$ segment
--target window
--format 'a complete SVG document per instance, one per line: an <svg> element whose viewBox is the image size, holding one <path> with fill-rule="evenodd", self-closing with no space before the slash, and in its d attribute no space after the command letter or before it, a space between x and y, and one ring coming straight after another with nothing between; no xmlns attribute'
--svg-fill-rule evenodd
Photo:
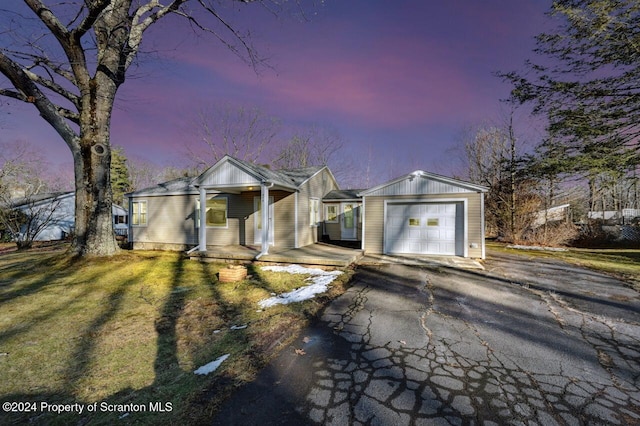
<svg viewBox="0 0 640 426"><path fill-rule="evenodd" d="M409 218L409 226L415 226L419 227L420 225L420 219L418 218Z"/></svg>
<svg viewBox="0 0 640 426"><path fill-rule="evenodd" d="M319 203L320 205L319 199L310 199L309 202L310 224L312 226L317 226L320 220L319 209Z"/></svg>
<svg viewBox="0 0 640 426"><path fill-rule="evenodd" d="M428 218L427 221L427 226L439 226L439 219L437 218Z"/></svg>
<svg viewBox="0 0 640 426"><path fill-rule="evenodd" d="M206 220L206 226L211 227L227 227L227 213L228 201L226 197L221 197L217 198L211 198L206 201L206 212L205 216ZM195 227L200 228L200 200L196 198L196 206L194 218L195 220Z"/></svg>
<svg viewBox="0 0 640 426"><path fill-rule="evenodd" d="M338 221L338 207L340 206L333 204L335 205L325 205L325 219L327 223L337 223Z"/></svg>
<svg viewBox="0 0 640 426"><path fill-rule="evenodd" d="M132 204L132 213L131 224L137 226L147 226L147 201L133 201Z"/></svg>

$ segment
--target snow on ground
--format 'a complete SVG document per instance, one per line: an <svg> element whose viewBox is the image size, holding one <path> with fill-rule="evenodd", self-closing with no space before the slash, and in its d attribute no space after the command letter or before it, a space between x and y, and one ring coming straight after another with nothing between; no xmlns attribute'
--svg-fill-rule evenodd
<svg viewBox="0 0 640 426"><path fill-rule="evenodd" d="M285 272L295 274L308 274L311 276L305 280L311 284L286 293L259 301L260 308L265 308L280 304L286 304L303 301L312 298L316 295L327 291L330 284L338 275L343 273L340 271L326 271L315 268L308 268L298 265L290 265L286 266L269 266L261 267L264 271Z"/></svg>
<svg viewBox="0 0 640 426"><path fill-rule="evenodd" d="M194 374L201 375L205 375L209 374L217 369L230 355L231 354L226 354L222 356L221 356L215 360L201 367L194 371Z"/></svg>

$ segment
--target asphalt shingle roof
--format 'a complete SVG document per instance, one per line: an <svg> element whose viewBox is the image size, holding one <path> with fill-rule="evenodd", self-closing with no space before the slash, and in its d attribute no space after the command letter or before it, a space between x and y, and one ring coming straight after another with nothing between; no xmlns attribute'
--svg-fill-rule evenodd
<svg viewBox="0 0 640 426"><path fill-rule="evenodd" d="M357 194L363 190L361 189L348 189L346 190L333 190L328 193L323 199L325 201L336 200L361 199Z"/></svg>
<svg viewBox="0 0 640 426"><path fill-rule="evenodd" d="M228 158L235 162L250 172L268 182L273 182L275 185L298 188L301 184L311 177L325 166L318 166L290 169L272 170L267 167L258 165L231 157ZM159 195L171 193L180 193L197 192L197 188L193 185L197 182L197 178L191 177L182 177L172 180L126 194L127 196L146 195Z"/></svg>
<svg viewBox="0 0 640 426"><path fill-rule="evenodd" d="M197 192L197 189L192 185L193 177L181 177L176 179L161 183L154 186L131 192L125 195L136 195L140 194L151 195L158 195L170 193L183 192L188 192L192 191Z"/></svg>

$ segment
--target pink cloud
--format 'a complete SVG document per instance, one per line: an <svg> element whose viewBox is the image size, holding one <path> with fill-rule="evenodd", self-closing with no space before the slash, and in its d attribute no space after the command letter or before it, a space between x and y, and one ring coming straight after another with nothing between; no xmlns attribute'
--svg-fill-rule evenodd
<svg viewBox="0 0 640 426"><path fill-rule="evenodd" d="M360 55L356 52L335 48L327 49L326 45L340 46L323 40L321 44L309 45L292 55L287 54L289 46L282 46L276 62L277 72L268 70L258 77L251 68L237 61L220 61L206 57L197 52L184 52L182 59L190 64L200 66L221 77L247 89L263 92L268 99L293 113L312 115L319 112L329 112L356 120L387 126L402 126L442 119L459 110L461 106L469 102L471 97L468 79L454 64L447 61L445 50L426 43L407 39L396 38L379 41L375 47L375 54Z"/></svg>

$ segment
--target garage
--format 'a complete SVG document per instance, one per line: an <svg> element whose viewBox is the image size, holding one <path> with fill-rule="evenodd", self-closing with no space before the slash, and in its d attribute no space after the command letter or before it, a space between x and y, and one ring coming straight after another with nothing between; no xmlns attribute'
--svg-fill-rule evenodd
<svg viewBox="0 0 640 426"><path fill-rule="evenodd" d="M392 203L387 204L384 232L384 252L392 254L423 254L446 255L463 255L462 238L464 234L462 215L463 208L462 203Z"/></svg>
<svg viewBox="0 0 640 426"><path fill-rule="evenodd" d="M485 257L484 232L484 194L488 188L479 185L419 170L369 189L361 191L357 194L362 197L362 248L366 254L377 254L442 255L481 258Z"/></svg>

